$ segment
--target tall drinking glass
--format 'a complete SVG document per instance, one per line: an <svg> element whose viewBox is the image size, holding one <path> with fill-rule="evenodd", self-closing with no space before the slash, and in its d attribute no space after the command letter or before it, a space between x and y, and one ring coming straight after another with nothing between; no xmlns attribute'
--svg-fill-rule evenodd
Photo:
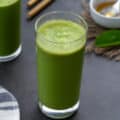
<svg viewBox="0 0 120 120"><path fill-rule="evenodd" d="M60 11L56 12L52 12L44 15L37 19L36 24L35 22L36 40L37 60L37 64L38 86L38 90L39 106L42 112L47 116L51 118L61 119L64 118L68 117L74 113L79 107L80 101L80 90L81 78L83 62L84 50L85 45L86 41L87 25L83 18L73 13L67 12L63 12Z"/></svg>
<svg viewBox="0 0 120 120"><path fill-rule="evenodd" d="M22 0L0 0L0 62L6 62L12 60L17 57L20 53L21 51L20 34L20 1Z"/></svg>

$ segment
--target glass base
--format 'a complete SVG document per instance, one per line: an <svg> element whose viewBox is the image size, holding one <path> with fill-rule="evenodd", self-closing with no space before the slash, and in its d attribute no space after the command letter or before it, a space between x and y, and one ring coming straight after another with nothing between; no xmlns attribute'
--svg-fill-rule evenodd
<svg viewBox="0 0 120 120"><path fill-rule="evenodd" d="M22 46L20 45L18 49L13 53L7 56L0 56L0 62L7 62L12 60L18 57L20 54L22 50Z"/></svg>
<svg viewBox="0 0 120 120"><path fill-rule="evenodd" d="M49 108L46 106L40 103L39 104L40 109L42 112L44 114L48 117L54 119L62 119L70 117L72 114L73 116L73 112L74 114L79 108L80 102L78 101L75 105L70 108L61 110L57 110L55 109Z"/></svg>

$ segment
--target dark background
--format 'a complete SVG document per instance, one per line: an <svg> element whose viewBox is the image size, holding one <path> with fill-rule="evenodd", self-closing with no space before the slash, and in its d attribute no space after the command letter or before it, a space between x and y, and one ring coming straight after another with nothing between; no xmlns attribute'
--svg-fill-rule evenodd
<svg viewBox="0 0 120 120"><path fill-rule="evenodd" d="M85 58L83 74L83 79L81 93L81 103L79 111L73 117L66 119L69 120L119 120L120 118L120 63L105 59L105 58L100 57L96 56L93 54L89 55L86 55ZM48 120L39 110L37 106L37 85L35 57L35 42L34 27L34 23L36 19L38 16L31 21L26 21L26 17L27 11L26 4L27 0L22 0L22 24L21 37L23 45L23 50L21 56L17 59L11 62L2 64L1 62L0 65L0 85L4 86L6 88L13 93L16 97L18 99L21 111L21 120ZM53 4L39 14L39 16L47 12L55 10L59 10L72 11L76 13L80 14L82 10L81 7L80 0L56 0Z"/></svg>

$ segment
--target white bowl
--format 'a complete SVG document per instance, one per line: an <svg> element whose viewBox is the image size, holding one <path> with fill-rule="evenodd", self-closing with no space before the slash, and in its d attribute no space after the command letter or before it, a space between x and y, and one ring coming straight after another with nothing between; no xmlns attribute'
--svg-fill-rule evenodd
<svg viewBox="0 0 120 120"><path fill-rule="evenodd" d="M106 1L104 0L90 0L89 7L90 5L90 12L91 16L95 22L102 26L109 28L120 28L120 17L109 17L111 18L106 17L98 12L96 10L96 6L101 3ZM105 0L108 1L112 1L110 0Z"/></svg>

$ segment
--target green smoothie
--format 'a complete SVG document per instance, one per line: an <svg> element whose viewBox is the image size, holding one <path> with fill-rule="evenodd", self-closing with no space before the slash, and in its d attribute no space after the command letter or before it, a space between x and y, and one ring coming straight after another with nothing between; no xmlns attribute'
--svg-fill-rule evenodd
<svg viewBox="0 0 120 120"><path fill-rule="evenodd" d="M15 52L19 46L20 44L20 0L0 0L0 56L6 56L11 54Z"/></svg>
<svg viewBox="0 0 120 120"><path fill-rule="evenodd" d="M37 56L38 86L39 102L50 108L55 109L66 109L71 107L77 103L79 99L80 89L81 77L83 61L84 49L85 44L86 40L85 35L85 30L83 27L76 23L71 21L65 20L51 20L43 24L38 28L37 33L36 43L37 45Z"/></svg>

